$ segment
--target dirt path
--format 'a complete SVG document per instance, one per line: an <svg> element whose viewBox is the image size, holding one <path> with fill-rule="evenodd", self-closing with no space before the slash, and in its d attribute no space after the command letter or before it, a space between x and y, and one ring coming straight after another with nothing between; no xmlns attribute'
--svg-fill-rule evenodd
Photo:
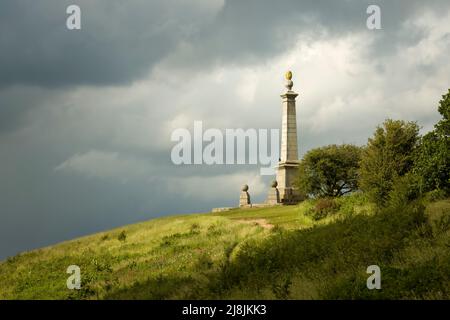
<svg viewBox="0 0 450 320"><path fill-rule="evenodd" d="M271 229L275 226L271 224L265 219L241 219L243 220L238 220L238 222L249 224L258 225L264 228L265 229Z"/></svg>

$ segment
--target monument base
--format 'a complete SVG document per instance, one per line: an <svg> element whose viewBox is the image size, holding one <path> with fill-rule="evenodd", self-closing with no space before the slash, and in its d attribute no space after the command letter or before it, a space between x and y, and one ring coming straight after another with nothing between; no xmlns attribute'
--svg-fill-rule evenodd
<svg viewBox="0 0 450 320"><path fill-rule="evenodd" d="M296 204L304 200L304 197L297 188L279 188L280 200L281 204Z"/></svg>
<svg viewBox="0 0 450 320"><path fill-rule="evenodd" d="M247 191L241 191L239 203L239 207L251 207L250 195L249 194Z"/></svg>
<svg viewBox="0 0 450 320"><path fill-rule="evenodd" d="M269 191L267 198L266 203L270 205L275 205L280 203L280 197L278 189L276 187L272 187Z"/></svg>
<svg viewBox="0 0 450 320"><path fill-rule="evenodd" d="M284 161L279 163L277 170L277 177L278 187L280 202L284 204L292 204L297 203L303 200L303 198L298 190L294 186L298 177L298 161Z"/></svg>

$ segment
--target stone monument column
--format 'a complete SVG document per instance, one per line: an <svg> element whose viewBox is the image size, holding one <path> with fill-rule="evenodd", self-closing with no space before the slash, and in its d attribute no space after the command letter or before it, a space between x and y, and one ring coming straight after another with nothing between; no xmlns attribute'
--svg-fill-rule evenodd
<svg viewBox="0 0 450 320"><path fill-rule="evenodd" d="M283 203L296 202L300 200L300 196L297 191L293 186L298 174L298 153L297 134L296 111L296 97L299 95L292 90L293 84L291 71L288 71L285 76L286 78L286 92L281 95L282 101L282 119L281 140L280 161L277 168L277 179L280 201Z"/></svg>

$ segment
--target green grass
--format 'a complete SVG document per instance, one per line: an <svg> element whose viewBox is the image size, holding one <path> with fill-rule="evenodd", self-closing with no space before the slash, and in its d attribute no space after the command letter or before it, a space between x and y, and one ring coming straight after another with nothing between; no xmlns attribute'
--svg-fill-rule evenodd
<svg viewBox="0 0 450 320"><path fill-rule="evenodd" d="M425 212L417 205L378 212L359 194L337 200L337 209L318 221L314 216L315 201L309 200L295 206L281 206L261 208L239 209L218 213L182 215L156 219L104 232L21 254L0 263L0 299L207 299L226 298L266 299L377 298L450 298L449 274L450 262L450 200L445 200L429 204ZM364 269L371 264L378 264L382 269L382 290L370 291L365 287L367 276ZM81 270L82 290L69 290L66 286L68 265L78 265Z"/></svg>

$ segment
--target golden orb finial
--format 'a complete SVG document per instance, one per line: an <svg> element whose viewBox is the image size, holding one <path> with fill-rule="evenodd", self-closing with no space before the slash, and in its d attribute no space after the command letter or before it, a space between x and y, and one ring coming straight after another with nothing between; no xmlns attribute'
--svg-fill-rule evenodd
<svg viewBox="0 0 450 320"><path fill-rule="evenodd" d="M287 71L285 75L285 77L287 80L291 80L292 78L292 72L291 71Z"/></svg>

